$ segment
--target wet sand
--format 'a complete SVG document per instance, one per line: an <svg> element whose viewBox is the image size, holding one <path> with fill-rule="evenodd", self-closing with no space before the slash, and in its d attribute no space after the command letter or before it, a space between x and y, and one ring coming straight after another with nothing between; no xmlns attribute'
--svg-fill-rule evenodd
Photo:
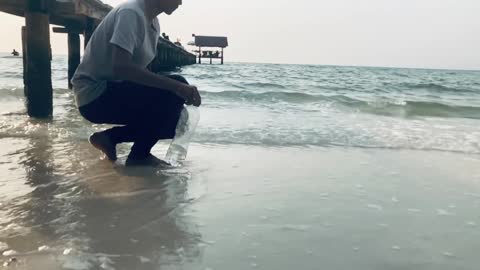
<svg viewBox="0 0 480 270"><path fill-rule="evenodd" d="M77 140L43 137L0 138L0 195L0 246L2 264L14 257L17 261L9 264L12 269L351 269L476 269L480 244L480 156L441 152L315 147L274 147L192 144L188 161L183 168L157 170L153 169L131 169L99 159L99 154L80 136ZM159 156L164 155L166 144L154 149Z"/></svg>

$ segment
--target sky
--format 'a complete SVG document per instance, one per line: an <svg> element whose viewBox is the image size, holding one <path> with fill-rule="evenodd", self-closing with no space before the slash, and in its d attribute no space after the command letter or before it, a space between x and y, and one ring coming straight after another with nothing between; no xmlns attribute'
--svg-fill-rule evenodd
<svg viewBox="0 0 480 270"><path fill-rule="evenodd" d="M199 35L219 35L228 37L230 46L225 50L226 61L244 62L370 66L458 69L480 69L480 0L293 0L254 0L230 1L220 0L183 0L183 4L172 16L160 15L161 31L167 33L172 41L178 38L185 44L192 39L192 33ZM20 29L25 19L0 13L0 21L4 27L0 31L0 51L9 52L14 48L21 49ZM65 34L51 34L52 49L55 54L67 54L67 42ZM124 0L104 0L113 7Z"/></svg>

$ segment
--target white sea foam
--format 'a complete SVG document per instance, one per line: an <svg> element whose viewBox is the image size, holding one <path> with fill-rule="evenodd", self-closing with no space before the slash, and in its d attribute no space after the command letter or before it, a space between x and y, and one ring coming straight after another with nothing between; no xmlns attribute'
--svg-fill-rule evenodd
<svg viewBox="0 0 480 270"><path fill-rule="evenodd" d="M141 256L140 255L139 259L141 263L147 263L152 261L148 258Z"/></svg>
<svg viewBox="0 0 480 270"><path fill-rule="evenodd" d="M441 209L437 209L437 215L442 216L449 216L453 214L447 211L448 210Z"/></svg>
<svg viewBox="0 0 480 270"><path fill-rule="evenodd" d="M452 253L450 252L443 252L442 254L446 257L452 258L456 256Z"/></svg>
<svg viewBox="0 0 480 270"><path fill-rule="evenodd" d="M465 223L469 226L476 227L477 225L477 223L472 221L468 221Z"/></svg>
<svg viewBox="0 0 480 270"><path fill-rule="evenodd" d="M312 226L300 224L286 224L279 227L283 230L292 231L297 231L304 232L308 231L311 227Z"/></svg>
<svg viewBox="0 0 480 270"><path fill-rule="evenodd" d="M14 250L7 250L3 252L2 255L5 256L12 256L17 254L18 253Z"/></svg>
<svg viewBox="0 0 480 270"><path fill-rule="evenodd" d="M379 205L375 204L368 204L367 206L368 208L380 211L384 210L383 209L383 207Z"/></svg>
<svg viewBox="0 0 480 270"><path fill-rule="evenodd" d="M42 252L43 251L47 251L51 248L49 246L45 245L38 247L38 251Z"/></svg>
<svg viewBox="0 0 480 270"><path fill-rule="evenodd" d="M395 245L391 247L391 249L396 251L401 250L401 247Z"/></svg>

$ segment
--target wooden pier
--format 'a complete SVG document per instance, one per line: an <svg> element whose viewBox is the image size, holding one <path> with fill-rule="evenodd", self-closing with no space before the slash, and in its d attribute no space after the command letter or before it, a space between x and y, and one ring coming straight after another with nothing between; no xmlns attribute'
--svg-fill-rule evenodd
<svg viewBox="0 0 480 270"><path fill-rule="evenodd" d="M0 11L25 18L25 25L21 30L24 72L24 80L27 111L30 116L40 118L51 117L53 112L51 68L52 53L50 43L50 24L61 26L52 28L55 33L64 33L68 35L68 73L69 87L71 87L70 81L80 62L80 35L84 35L84 47L87 44L96 27L112 8L98 0L0 0ZM157 59L153 62L153 71L159 71L185 65L195 64L196 56L167 40L159 38Z"/></svg>
<svg viewBox="0 0 480 270"><path fill-rule="evenodd" d="M152 71L156 72L169 71L181 66L196 64L196 56L193 54L187 51L182 47L173 43L170 41L160 37L158 42L157 53L156 59L152 62Z"/></svg>
<svg viewBox="0 0 480 270"><path fill-rule="evenodd" d="M198 54L198 63L201 64L202 62L202 58L210 59L210 64L212 64L212 59L220 59L222 66L224 63L224 50L228 45L228 37L210 36L201 36L193 34L194 40L195 41L189 44L195 46L199 48L194 52ZM202 48L220 48L222 51L216 50L217 51L209 50L202 50Z"/></svg>

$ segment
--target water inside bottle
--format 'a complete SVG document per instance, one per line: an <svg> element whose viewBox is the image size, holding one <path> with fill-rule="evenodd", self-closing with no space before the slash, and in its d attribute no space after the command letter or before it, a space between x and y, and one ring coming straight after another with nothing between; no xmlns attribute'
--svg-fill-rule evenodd
<svg viewBox="0 0 480 270"><path fill-rule="evenodd" d="M185 106L182 111L176 129L176 134L169 147L166 156L165 160L173 166L180 166L185 159L188 151L188 147L193 136L197 125L200 119L200 113L198 107L190 106Z"/></svg>

